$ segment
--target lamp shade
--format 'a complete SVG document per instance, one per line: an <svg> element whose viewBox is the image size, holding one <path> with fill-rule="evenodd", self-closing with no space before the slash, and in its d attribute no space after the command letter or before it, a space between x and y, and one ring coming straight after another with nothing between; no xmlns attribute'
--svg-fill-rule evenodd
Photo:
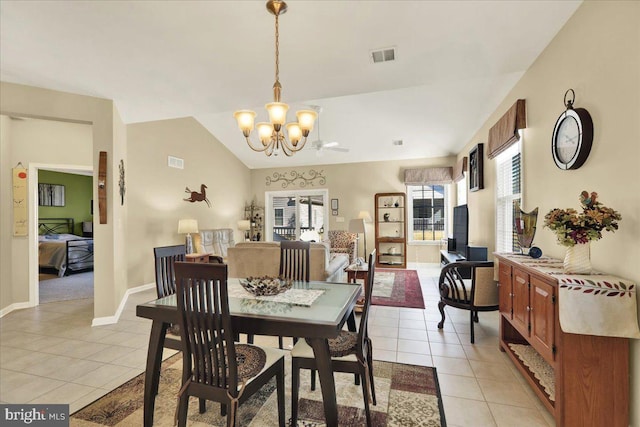
<svg viewBox="0 0 640 427"><path fill-rule="evenodd" d="M241 220L237 222L238 226L238 229L242 231L246 231L250 230L251 227L250 220Z"/></svg>
<svg viewBox="0 0 640 427"><path fill-rule="evenodd" d="M360 219L364 219L365 222L368 223L372 222L372 218L370 213L367 211L360 211L358 217Z"/></svg>
<svg viewBox="0 0 640 427"><path fill-rule="evenodd" d="M365 226L364 219L360 218L356 218L358 219L354 219L350 220L349 227L349 231L353 233L364 233L365 231Z"/></svg>
<svg viewBox="0 0 640 427"><path fill-rule="evenodd" d="M197 233L198 231L198 225L197 220L193 219L181 219L180 221L179 219L178 229L178 233L180 234L184 234Z"/></svg>

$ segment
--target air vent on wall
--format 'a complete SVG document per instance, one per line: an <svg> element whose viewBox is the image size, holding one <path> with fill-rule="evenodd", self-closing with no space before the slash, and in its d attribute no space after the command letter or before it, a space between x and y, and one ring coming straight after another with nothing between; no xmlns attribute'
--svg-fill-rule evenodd
<svg viewBox="0 0 640 427"><path fill-rule="evenodd" d="M183 159L171 156L168 156L168 166L174 168L180 169L184 169L184 161Z"/></svg>
<svg viewBox="0 0 640 427"><path fill-rule="evenodd" d="M374 63L379 63L383 62L394 61L396 56L396 52L395 48L384 48L380 49L371 51L371 57Z"/></svg>

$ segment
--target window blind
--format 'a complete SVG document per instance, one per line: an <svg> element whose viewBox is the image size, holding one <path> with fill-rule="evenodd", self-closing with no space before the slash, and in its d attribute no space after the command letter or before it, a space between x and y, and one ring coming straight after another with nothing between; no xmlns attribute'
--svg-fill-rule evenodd
<svg viewBox="0 0 640 427"><path fill-rule="evenodd" d="M405 169L404 176L405 185L442 185L452 183L452 167L432 167L434 168Z"/></svg>
<svg viewBox="0 0 640 427"><path fill-rule="evenodd" d="M457 182L461 180L464 179L464 174L467 170L467 157L465 156L457 162L453 169L453 179L456 183Z"/></svg>
<svg viewBox="0 0 640 427"><path fill-rule="evenodd" d="M496 251L501 252L512 252L519 251L519 247L513 222L515 207L515 202L521 200L521 153L519 144L514 144L496 158L497 162L496 167L497 174L496 183Z"/></svg>

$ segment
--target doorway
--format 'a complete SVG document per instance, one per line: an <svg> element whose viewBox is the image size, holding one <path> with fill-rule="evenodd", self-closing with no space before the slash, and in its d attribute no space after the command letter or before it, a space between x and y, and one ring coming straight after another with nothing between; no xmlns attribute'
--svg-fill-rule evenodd
<svg viewBox="0 0 640 427"><path fill-rule="evenodd" d="M266 192L266 210L265 214L266 236L266 241L300 240L301 236L306 240L322 240L325 231L328 227L328 189L313 190L283 191ZM307 238L304 236L312 236Z"/></svg>

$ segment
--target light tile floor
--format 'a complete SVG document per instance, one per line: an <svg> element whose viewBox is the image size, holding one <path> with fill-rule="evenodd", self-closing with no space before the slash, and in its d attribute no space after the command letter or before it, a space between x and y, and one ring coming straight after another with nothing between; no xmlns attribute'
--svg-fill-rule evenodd
<svg viewBox="0 0 640 427"><path fill-rule="evenodd" d="M498 312L480 313L480 321L476 326L476 344L470 345L469 312L446 307L447 318L443 330L436 329L439 321L437 282L439 267L435 264L415 264L407 266L418 271L426 308L418 309L372 306L370 316L370 332L374 345L374 359L436 367L448 426L555 426L553 420L504 353L498 350ZM71 413L79 409L144 371L150 321L135 317L135 305L154 299L155 289L131 295L118 324L96 327L89 326L93 315L93 300L89 299L43 304L35 308L16 311L0 318L0 403L69 403ZM256 344L277 345L277 337L256 337ZM165 356L172 354L172 350L165 350Z"/></svg>

